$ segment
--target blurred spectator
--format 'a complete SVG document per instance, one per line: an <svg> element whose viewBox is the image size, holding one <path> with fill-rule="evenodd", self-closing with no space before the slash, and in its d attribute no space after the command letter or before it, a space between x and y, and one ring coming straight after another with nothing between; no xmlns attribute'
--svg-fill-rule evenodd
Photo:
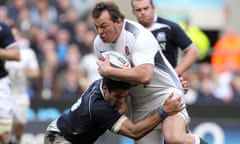
<svg viewBox="0 0 240 144"><path fill-rule="evenodd" d="M59 23L61 29L66 29L71 35L70 34L70 39L74 39L75 33L75 26L79 19L79 17L76 11L75 11L71 9L72 10L68 10L66 13L66 18Z"/></svg>
<svg viewBox="0 0 240 144"><path fill-rule="evenodd" d="M216 83L214 89L214 91L213 92L216 97L220 99L226 104L230 103L232 98L232 91L230 85L230 83L233 77L233 73L229 72L230 71L226 71L224 72L223 72L217 75Z"/></svg>
<svg viewBox="0 0 240 144"><path fill-rule="evenodd" d="M23 135L24 129L27 122L27 113L30 106L30 99L31 95L28 92L29 86L32 80L38 80L39 74L40 76L40 71L36 55L33 50L29 47L29 40L24 35L17 27L13 27L12 32L20 48L20 53L21 59L19 62L13 61L15 62L9 61L5 65L9 72L9 75L11 79L12 83L12 92L14 99L14 106L13 113L14 111L13 136L12 143L20 143L22 135Z"/></svg>
<svg viewBox="0 0 240 144"><path fill-rule="evenodd" d="M73 9L75 9L78 13L81 19L84 19L89 11L94 6L96 2L96 0L70 0L72 1L72 5Z"/></svg>
<svg viewBox="0 0 240 144"><path fill-rule="evenodd" d="M191 23L189 18L186 19L186 20L180 23L180 25L185 31L190 38L195 44L199 51L199 56L198 60L203 60L207 55L209 51L210 47L210 42L208 36L199 28Z"/></svg>
<svg viewBox="0 0 240 144"><path fill-rule="evenodd" d="M76 73L76 71L69 69L68 69L65 74L64 76L64 80L63 87L61 89L61 97L59 98L70 99L77 99L80 95L81 97L81 95L83 91L82 87L79 85L78 78L78 73Z"/></svg>
<svg viewBox="0 0 240 144"><path fill-rule="evenodd" d="M40 96L45 99L56 98L60 97L59 96L59 85L57 80L57 76L59 68L59 64L58 57L56 51L56 46L54 41L52 40L47 40L43 43L42 48L43 60L41 66L41 75L40 92Z"/></svg>
<svg viewBox="0 0 240 144"><path fill-rule="evenodd" d="M85 22L81 21L79 21L79 22L75 24L75 41L78 45L80 49L82 56L83 56L88 53L91 52L85 42L86 34L88 31L88 27Z"/></svg>
<svg viewBox="0 0 240 144"><path fill-rule="evenodd" d="M69 31L68 31L65 29L59 29L56 36L56 50L58 58L60 65L61 68L65 67L66 63L66 57L70 43L70 35Z"/></svg>
<svg viewBox="0 0 240 144"><path fill-rule="evenodd" d="M20 18L21 16L19 15L24 15L21 13L26 13L23 11L28 11L29 9L28 1L26 0L12 0L12 2L9 2L8 13L9 18L13 20L15 24L16 23L19 23L20 20L21 22Z"/></svg>
<svg viewBox="0 0 240 144"><path fill-rule="evenodd" d="M197 103L204 104L210 104L214 103L217 104L222 103L221 99L216 98L216 97L213 92L214 90L214 84L211 79L203 79L201 82L200 88L198 92L198 93Z"/></svg>
<svg viewBox="0 0 240 144"><path fill-rule="evenodd" d="M92 83L95 80L99 79L101 77L98 71L98 67L96 63L97 62L97 58L95 54L94 53L93 45L92 44L94 39L96 35L96 33L92 31L90 31L86 33L85 41L87 46L88 46L90 53L87 54L83 56L81 63L80 61L80 66L83 68L86 73L88 81L88 84Z"/></svg>
<svg viewBox="0 0 240 144"><path fill-rule="evenodd" d="M37 54L37 57L40 65L42 65L44 59L44 55L43 52L44 54L43 50L44 51L42 47L47 40L48 40L48 36L46 32L41 29L39 29L41 28L35 25L32 25L31 29L30 30L31 35L28 37L30 37L30 41L31 43L30 47L32 47Z"/></svg>
<svg viewBox="0 0 240 144"><path fill-rule="evenodd" d="M227 27L227 29L225 32L217 42L215 43L213 51L211 58L211 63L215 71L219 72L230 71L240 71L240 35L237 34L232 27Z"/></svg>
<svg viewBox="0 0 240 144"><path fill-rule="evenodd" d="M60 29L58 24L56 23L51 23L53 24L49 25L48 38L56 41L57 34L59 30Z"/></svg>
<svg viewBox="0 0 240 144"><path fill-rule="evenodd" d="M22 10L19 12L19 18L17 22L19 26L21 29L22 30L26 32L28 32L30 29L32 25L30 18L30 13L29 9L26 8Z"/></svg>
<svg viewBox="0 0 240 144"><path fill-rule="evenodd" d="M71 44L69 47L69 49L67 55L67 59L66 57L67 64L65 69L68 71L73 71L75 72L77 76L77 80L82 90L85 90L88 86L88 80L87 80L85 71L79 66L79 62L81 61L81 54L77 45L75 44Z"/></svg>
<svg viewBox="0 0 240 144"><path fill-rule="evenodd" d="M4 22L10 26L14 25L14 21L8 17L8 13L7 15L8 11L7 13L8 10L6 6L0 6L0 21Z"/></svg>
<svg viewBox="0 0 240 144"><path fill-rule="evenodd" d="M234 76L231 81L230 84L232 91L232 96L231 103L235 103L240 104L240 75L239 73L235 75Z"/></svg>
<svg viewBox="0 0 240 144"><path fill-rule="evenodd" d="M58 14L58 21L61 22L65 21L67 17L67 12L72 9L72 5L71 0L56 0L56 6Z"/></svg>
<svg viewBox="0 0 240 144"><path fill-rule="evenodd" d="M48 25L49 26L52 22L53 23L57 22L57 18L58 16L56 8L52 5L50 5L48 0L37 0L36 2L35 0L35 5L31 8L30 13L31 22L36 25L40 26L43 30L48 31L49 29Z"/></svg>

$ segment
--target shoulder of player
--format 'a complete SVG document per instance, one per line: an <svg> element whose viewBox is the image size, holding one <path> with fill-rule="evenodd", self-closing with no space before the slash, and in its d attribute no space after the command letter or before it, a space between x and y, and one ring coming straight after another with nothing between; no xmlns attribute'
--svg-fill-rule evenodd
<svg viewBox="0 0 240 144"><path fill-rule="evenodd" d="M0 31L3 31L1 33L5 34L3 33L4 31L6 35L6 33L11 33L11 29L10 28L6 23L2 22L0 22Z"/></svg>
<svg viewBox="0 0 240 144"><path fill-rule="evenodd" d="M135 37L136 37L143 33L147 32L147 30L140 24L134 21L126 19L124 22L124 30L128 32L134 36Z"/></svg>
<svg viewBox="0 0 240 144"><path fill-rule="evenodd" d="M143 43L149 38L152 36L151 32L146 29L140 24L134 21L130 20L125 20L124 29L125 33L124 36L125 38L127 33L128 37L127 35L128 39L129 40L134 43L134 41L138 41L138 43Z"/></svg>
<svg viewBox="0 0 240 144"><path fill-rule="evenodd" d="M175 22L161 17L157 17L156 23L165 24L171 27L179 27L179 25Z"/></svg>

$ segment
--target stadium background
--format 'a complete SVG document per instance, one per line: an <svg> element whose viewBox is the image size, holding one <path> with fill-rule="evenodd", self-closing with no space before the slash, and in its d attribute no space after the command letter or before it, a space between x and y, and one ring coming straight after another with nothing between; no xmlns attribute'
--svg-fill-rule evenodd
<svg viewBox="0 0 240 144"><path fill-rule="evenodd" d="M179 20L187 18L191 18L193 24L197 25L200 28L208 35L212 44L216 41L226 27L226 26L230 24L236 29L237 33L240 33L240 22L239 17L240 9L239 11L240 0L166 0L155 0L158 14L173 20ZM232 104L228 105L211 103L209 104L191 104L188 109L192 118L192 123L190 127L193 133L197 133L208 140L209 144L238 144L240 141L240 112L239 114L240 104ZM37 98L31 98L31 109L28 115L29 122L27 125L23 139L23 144L42 144L43 133L48 123L62 112L68 111L67 109L74 101L74 99L65 100L57 99L50 99L46 100ZM101 138L96 144L110 143L113 144L132 144L132 140L108 133ZM129 18L135 20L131 12L131 9L128 0L114 0L120 7L128 19ZM210 59L204 59L207 61Z"/></svg>

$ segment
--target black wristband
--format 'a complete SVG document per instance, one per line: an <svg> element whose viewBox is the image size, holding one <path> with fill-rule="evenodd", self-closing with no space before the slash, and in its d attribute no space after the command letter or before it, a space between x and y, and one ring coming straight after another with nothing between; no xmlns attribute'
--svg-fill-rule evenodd
<svg viewBox="0 0 240 144"><path fill-rule="evenodd" d="M167 112L162 108L164 107L160 107L157 113L158 113L158 114L161 118L163 120L168 116Z"/></svg>

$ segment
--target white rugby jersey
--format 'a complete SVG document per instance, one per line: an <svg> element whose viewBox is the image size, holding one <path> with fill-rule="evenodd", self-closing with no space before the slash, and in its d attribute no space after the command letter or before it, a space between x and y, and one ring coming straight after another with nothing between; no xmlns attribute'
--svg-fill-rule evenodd
<svg viewBox="0 0 240 144"><path fill-rule="evenodd" d="M21 60L19 61L7 61L5 64L5 66L9 73L9 78L11 79L12 87L12 91L13 95L17 94L18 95L27 93L28 78L25 75L23 71L25 70L23 69L35 70L39 68L39 64L38 64L36 56L34 52L31 48L25 47L21 47L20 50L20 54Z"/></svg>
<svg viewBox="0 0 240 144"><path fill-rule="evenodd" d="M143 102L147 99L151 99L153 100L157 97L161 96L163 94L169 93L169 89L178 88L183 94L182 86L177 75L175 71L163 55L160 49L159 45L157 41L152 34L152 33L147 30L139 24L133 21L125 19L122 31L116 43L105 43L100 39L99 35L95 38L94 45L95 52L98 57L100 56L100 53L109 50L114 50L126 55L131 62L133 66L137 66L143 64L149 63L154 65L154 71L152 81L147 85L139 84L131 88L130 93L133 102L137 101L141 101Z"/></svg>

